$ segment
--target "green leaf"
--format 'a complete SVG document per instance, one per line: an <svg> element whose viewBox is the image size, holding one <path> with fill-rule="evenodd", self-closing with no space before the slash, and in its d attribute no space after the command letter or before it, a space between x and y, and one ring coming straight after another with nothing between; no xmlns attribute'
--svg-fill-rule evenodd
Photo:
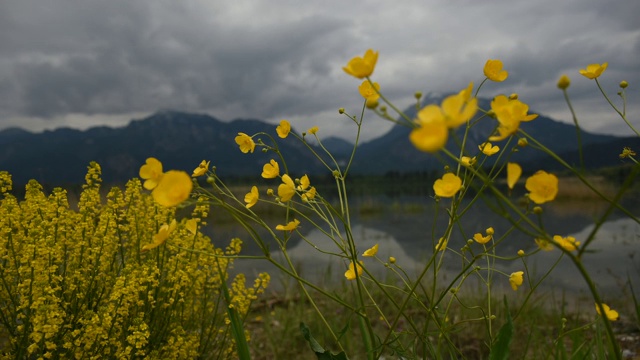
<svg viewBox="0 0 640 360"><path fill-rule="evenodd" d="M326 350L311 336L309 328L302 321L300 324L300 329L304 337L309 343L311 347L312 351L314 351L318 359L319 360L348 360L347 355L343 352L334 355L330 351Z"/></svg>
<svg viewBox="0 0 640 360"><path fill-rule="evenodd" d="M514 333L514 329L512 320L507 303L506 297L505 295L504 300L507 321L501 328L498 333L497 339L491 348L489 360L505 360L509 358L509 349L512 338Z"/></svg>

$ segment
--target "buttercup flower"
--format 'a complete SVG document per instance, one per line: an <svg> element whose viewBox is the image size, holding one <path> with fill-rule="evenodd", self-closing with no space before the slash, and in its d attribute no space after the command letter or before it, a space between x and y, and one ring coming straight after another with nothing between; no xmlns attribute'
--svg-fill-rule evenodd
<svg viewBox="0 0 640 360"><path fill-rule="evenodd" d="M246 194L244 200L247 204L246 203L246 208L250 208L256 204L259 198L259 194L257 186L253 186L250 192Z"/></svg>
<svg viewBox="0 0 640 360"><path fill-rule="evenodd" d="M477 98L470 98L473 83L470 83L468 87L459 92L458 94L449 96L442 101L441 108L447 127L451 129L454 129L466 123L474 116L477 111Z"/></svg>
<svg viewBox="0 0 640 360"><path fill-rule="evenodd" d="M468 167L473 166L476 162L476 157L474 157L462 156L460 160L462 165Z"/></svg>
<svg viewBox="0 0 640 360"><path fill-rule="evenodd" d="M283 139L287 137L291 130L291 126L289 122L286 120L281 120L279 125L276 127L276 131L279 137Z"/></svg>
<svg viewBox="0 0 640 360"><path fill-rule="evenodd" d="M435 251L439 252L440 251L444 251L446 248L448 243L448 239L444 237L441 237L435 247Z"/></svg>
<svg viewBox="0 0 640 360"><path fill-rule="evenodd" d="M306 190L310 185L310 181L307 175L305 174L300 180L299 185L297 189L301 191Z"/></svg>
<svg viewBox="0 0 640 360"><path fill-rule="evenodd" d="M549 241L545 239L540 239L536 238L535 241L535 242L540 249L544 251L551 251L553 250L553 246L550 241Z"/></svg>
<svg viewBox="0 0 640 360"><path fill-rule="evenodd" d="M442 178L435 181L433 187L436 195L440 197L446 197L444 198L452 197L461 189L462 181L459 177L452 173L445 173Z"/></svg>
<svg viewBox="0 0 640 360"><path fill-rule="evenodd" d="M292 221L291 221L285 225L277 225L275 229L278 230L287 231L291 231L295 230L299 226L300 222L299 220L295 219Z"/></svg>
<svg viewBox="0 0 640 360"><path fill-rule="evenodd" d="M482 143L484 144L479 145L479 150L484 154L488 156L490 156L496 154L500 150L499 146L495 146L493 145L489 142Z"/></svg>
<svg viewBox="0 0 640 360"><path fill-rule="evenodd" d="M188 231L194 235L197 233L198 224L198 220L196 219L189 219L188 221L187 219L185 226Z"/></svg>
<svg viewBox="0 0 640 360"><path fill-rule="evenodd" d="M497 95L491 103L491 108L495 115L499 123L498 130L499 135L489 137L489 141L500 141L511 135L515 134L519 127L521 121L530 121L537 118L538 114L527 114L529 109L528 105L517 99L511 100L504 95Z"/></svg>
<svg viewBox="0 0 640 360"><path fill-rule="evenodd" d="M628 147L624 147L620 155L619 153L619 158L624 158L629 157L636 156L636 152L632 150L632 149Z"/></svg>
<svg viewBox="0 0 640 360"><path fill-rule="evenodd" d="M416 122L419 126L411 131L409 138L412 143L418 150L431 153L436 152L444 147L448 138L448 129L444 119L444 117L439 107L435 105L429 105L418 111Z"/></svg>
<svg viewBox="0 0 640 360"><path fill-rule="evenodd" d="M519 271L512 273L509 278L509 282L513 290L516 291L520 285L521 286L523 283L523 271Z"/></svg>
<svg viewBox="0 0 640 360"><path fill-rule="evenodd" d="M580 244L580 242L575 240L575 238L571 236L563 237L559 235L555 235L552 240L556 241L561 247L568 251L573 251L577 249Z"/></svg>
<svg viewBox="0 0 640 360"><path fill-rule="evenodd" d="M558 179L555 175L546 173L545 171L540 170L526 180L525 186L529 192L529 198L537 204L542 204L546 202L554 200L558 191Z"/></svg>
<svg viewBox="0 0 640 360"><path fill-rule="evenodd" d="M366 79L358 88L359 92L363 97L366 101L366 106L370 108L375 108L378 103L380 86L376 81L371 87L371 83Z"/></svg>
<svg viewBox="0 0 640 360"><path fill-rule="evenodd" d="M348 63L343 69L346 73L360 79L370 76L373 72L376 64L378 56L378 52L370 49L365 52L364 57L355 57L351 59Z"/></svg>
<svg viewBox="0 0 640 360"><path fill-rule="evenodd" d="M513 188L519 179L522 173L522 171L521 167L517 163L513 163L509 162L508 164L507 162L507 182L509 189L513 189Z"/></svg>
<svg viewBox="0 0 640 360"><path fill-rule="evenodd" d="M307 132L312 135L316 134L318 132L319 128L317 126L313 126L315 127L310 128Z"/></svg>
<svg viewBox="0 0 640 360"><path fill-rule="evenodd" d="M190 195L193 185L192 179L186 172L182 171L171 170L165 173L156 187L152 190L152 196L157 203L166 207L173 207L185 201Z"/></svg>
<svg viewBox="0 0 640 360"><path fill-rule="evenodd" d="M375 244L374 246L368 249L364 252L362 256L367 257L372 257L376 255L378 251L379 245L380 244Z"/></svg>
<svg viewBox="0 0 640 360"><path fill-rule="evenodd" d="M494 231L492 227L491 227L486 230L487 234L488 235L484 236L480 233L475 233L473 239L480 244L485 244L491 240L493 235Z"/></svg>
<svg viewBox="0 0 640 360"><path fill-rule="evenodd" d="M146 159L146 164L142 165L139 171L139 176L146 181L143 183L143 187L148 190L153 190L157 186L159 181L163 175L163 170L162 163L155 158L151 157Z"/></svg>
<svg viewBox="0 0 640 360"><path fill-rule="evenodd" d="M348 280L352 280L356 279L356 272L353 261L349 264L349 269L345 272L345 276ZM357 265L357 275L360 276L363 274L363 269L359 262Z"/></svg>
<svg viewBox="0 0 640 360"><path fill-rule="evenodd" d="M152 243L144 245L141 249L141 252L145 252L161 245L167 240L171 232L176 228L177 224L175 219L169 224L163 224L160 228L157 234L154 235L152 239Z"/></svg>
<svg viewBox="0 0 640 360"><path fill-rule="evenodd" d="M589 79L595 79L599 77L606 69L608 67L608 63L604 62L602 65L598 64L591 64L586 67L586 69L581 69L579 70L580 74L584 76Z"/></svg>
<svg viewBox="0 0 640 360"><path fill-rule="evenodd" d="M610 309L610 307L606 304L602 303L602 306L604 309L606 317L611 321L615 321L618 320L619 316L618 312L614 310ZM595 305L596 311L598 315L602 316L600 309L600 308L597 303Z"/></svg>
<svg viewBox="0 0 640 360"><path fill-rule="evenodd" d="M235 141L239 146L240 150L244 153L248 153L249 152L253 153L255 149L256 145L252 138L246 134L244 133L238 133L238 136L235 137Z"/></svg>
<svg viewBox="0 0 640 360"><path fill-rule="evenodd" d="M558 81L557 86L559 88L563 90L567 89L570 85L570 78L566 75L562 75Z"/></svg>
<svg viewBox="0 0 640 360"><path fill-rule="evenodd" d="M282 178L283 183L279 185L277 192L279 197L280 197L280 201L285 202L289 201L293 196L296 192L294 183L292 179L291 179L289 175L285 174Z"/></svg>
<svg viewBox="0 0 640 360"><path fill-rule="evenodd" d="M271 178L275 178L279 176L279 165L276 161L272 159L269 163L264 165L263 167L263 171L261 175L262 177L267 179Z"/></svg>
<svg viewBox="0 0 640 360"><path fill-rule="evenodd" d="M207 161L203 160L198 166L197 168L193 170L192 177L198 177L204 175L208 170L210 163L210 161Z"/></svg>
<svg viewBox="0 0 640 360"><path fill-rule="evenodd" d="M489 80L497 82L501 82L507 79L508 75L507 71L503 70L503 64L501 60L495 60L489 59L486 63L483 70L484 74Z"/></svg>
<svg viewBox="0 0 640 360"><path fill-rule="evenodd" d="M309 201L315 198L317 192L315 187L312 187L304 193L301 197L303 201Z"/></svg>

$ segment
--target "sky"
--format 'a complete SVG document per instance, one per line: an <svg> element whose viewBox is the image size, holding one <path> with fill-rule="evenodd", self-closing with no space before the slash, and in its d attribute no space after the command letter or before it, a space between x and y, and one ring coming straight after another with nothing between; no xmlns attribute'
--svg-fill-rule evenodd
<svg viewBox="0 0 640 360"><path fill-rule="evenodd" d="M298 132L318 125L320 136L338 136L352 140L356 130L352 121L338 114L339 107L359 116L363 101L357 89L361 81L346 74L342 69L353 56L362 56L369 47L380 52L372 79L380 84L382 93L401 110L414 103L413 93L444 93L461 91L472 80L476 87L484 78L482 70L487 59L501 59L510 77L503 83L485 83L479 96L490 98L496 95L516 93L534 111L562 121L573 122L568 107L556 83L561 74L567 74L572 81L568 91L582 128L590 131L628 136L632 132L605 100L594 82L581 76L578 71L589 64L608 62L608 68L598 80L615 105L621 106L618 83L627 80L627 118L640 127L640 0L573 0L505 1L501 0L313 1L275 0L265 1L227 0L1 0L0 5L0 128L19 127L34 131L64 127L83 129L96 125L124 126L132 119L141 119L163 109L207 114L224 121L242 118L261 119L275 124L286 118ZM382 135L393 125L367 111L362 127L363 141Z"/></svg>

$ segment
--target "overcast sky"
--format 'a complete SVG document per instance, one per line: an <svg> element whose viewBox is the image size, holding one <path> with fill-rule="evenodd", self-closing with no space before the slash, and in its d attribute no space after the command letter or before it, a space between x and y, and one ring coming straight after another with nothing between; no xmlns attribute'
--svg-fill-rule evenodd
<svg viewBox="0 0 640 360"><path fill-rule="evenodd" d="M396 1L178 0L1 0L0 5L0 129L14 125L36 131L64 126L85 128L99 124L123 126L132 118L143 118L159 110L168 109L209 114L219 119L254 118L276 123L286 117L298 131L317 125L322 136L353 134L353 124L336 112L341 106L358 115L363 101L357 90L360 81L344 73L341 66L370 47L381 52L373 78L389 98L402 108L412 103L414 92L458 92L472 80L477 86L483 79L482 68L487 59L502 59L510 77L503 83L487 83L480 96L515 93L535 111L566 121L572 121L556 82L561 74L568 74L572 81L569 90L581 122L587 130L619 134L631 134L601 96L594 81L582 77L577 71L591 63L610 63L600 81L616 102L619 81L628 80L629 119L640 126L640 0L555 0L525 1L473 0ZM386 132L391 125L370 113L365 119L364 134L367 140Z"/></svg>

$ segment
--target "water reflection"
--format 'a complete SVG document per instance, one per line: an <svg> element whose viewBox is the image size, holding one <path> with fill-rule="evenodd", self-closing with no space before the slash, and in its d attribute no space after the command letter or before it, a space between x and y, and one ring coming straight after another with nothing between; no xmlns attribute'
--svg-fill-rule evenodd
<svg viewBox="0 0 640 360"><path fill-rule="evenodd" d="M358 213L352 217L354 239L360 254L375 244L379 244L378 257L385 260L392 255L409 274L418 272L432 253L433 246L432 239L442 235L447 225L445 203L436 208L431 200L417 205L414 199L376 200L385 205L376 210ZM640 289L640 225L618 214L613 214L610 221L603 224L590 248L594 251L584 255L583 261L601 291L608 294L620 293L628 276L633 280L634 289ZM570 235L583 242L593 228L594 218L606 208L607 203L583 202L560 202L544 206L543 223L549 234ZM294 236L287 245L287 249L293 260L305 276L317 279L327 276L342 280L348 262L319 252L298 236ZM513 227L508 220L487 209L485 205L480 204L470 208L461 220L465 231L455 230L449 243L450 248L459 250L475 232L482 232L491 225L499 237ZM561 289L578 294L586 291L586 285L577 272L574 265L565 256L543 284L546 288ZM514 256L519 249L530 252L537 249L532 237L519 231L513 231L497 249L499 255ZM535 278L541 277L561 255L558 250L550 252L541 252L526 259L529 269ZM243 254L260 255L260 250L246 238L244 231L230 226L214 226L212 238L223 243L235 235L247 240ZM338 247L320 231L302 223L301 233L319 248L328 252L339 252ZM275 275L276 269L265 261L237 261L236 270L250 273L268 271ZM442 269L444 277L460 272L460 259L453 254L449 254ZM521 260L497 262L496 267L507 273L523 269ZM384 276L389 270L372 259L366 258L365 265L378 276ZM279 253L276 245L274 241L270 245L273 254ZM504 286L509 287L505 279Z"/></svg>

